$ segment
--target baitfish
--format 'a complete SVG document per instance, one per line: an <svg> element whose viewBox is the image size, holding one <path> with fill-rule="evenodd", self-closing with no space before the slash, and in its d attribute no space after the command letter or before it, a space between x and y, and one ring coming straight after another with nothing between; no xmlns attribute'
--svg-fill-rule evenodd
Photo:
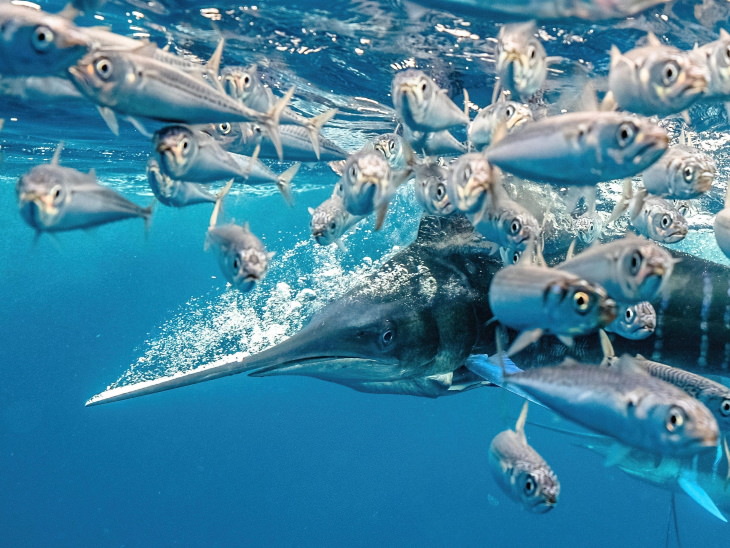
<svg viewBox="0 0 730 548"><path fill-rule="evenodd" d="M250 157L227 152L207 133L184 126L167 126L155 132L153 139L154 150L162 172L173 179L202 183L212 182L232 177L244 178L246 184L275 183L289 205L294 202L291 194L291 181L299 168L299 164L295 164L280 175L277 175L255 157Z"/></svg>
<svg viewBox="0 0 730 548"><path fill-rule="evenodd" d="M491 282L489 294L489 305L495 318L503 325L520 333L507 353L510 357L546 334L553 334L562 339L568 346L572 345L571 337L591 333L613 321L616 316L616 305L603 288L567 271L536 264L529 264L525 257L517 264L506 266L495 274Z"/></svg>
<svg viewBox="0 0 730 548"><path fill-rule="evenodd" d="M505 94L500 94L499 99L491 105L481 109L468 126L468 140L476 149L480 151L489 146L496 137L508 133L525 123L533 120L532 110L525 104L507 100Z"/></svg>
<svg viewBox="0 0 730 548"><path fill-rule="evenodd" d="M711 189L717 170L715 161L711 156L685 144L679 144L668 148L664 155L642 173L643 184L650 193L667 199L684 200L695 198L707 192Z"/></svg>
<svg viewBox="0 0 730 548"><path fill-rule="evenodd" d="M705 94L705 98L710 99L718 99L727 101L730 97L730 33L721 27L719 39L708 43L694 49L690 53L694 61L700 65L705 67L708 78L707 87Z"/></svg>
<svg viewBox="0 0 730 548"><path fill-rule="evenodd" d="M351 155L347 160L343 174L339 183L345 208L350 214L358 216L365 216L377 210L376 230L381 227L386 213L388 204L398 187L410 177L410 169L397 172L391 170L389 163L380 152L361 150Z"/></svg>
<svg viewBox="0 0 730 548"><path fill-rule="evenodd" d="M674 204L663 198L649 195L645 188L639 188L634 194L630 178L624 181L624 190L621 197L617 203L609 222L616 220L628 207L630 223L639 234L652 240L666 244L677 243L686 237L688 230L688 225L687 221Z"/></svg>
<svg viewBox="0 0 730 548"><path fill-rule="evenodd" d="M243 292L251 291L257 282L263 279L268 269L269 263L274 254L266 251L262 242L251 232L248 223L241 225L230 223L222 225L217 225L217 218L220 212L223 198L230 187L230 182L223 194L218 200L212 214L206 236L206 249L212 248L216 251L220 268L228 282L235 288Z"/></svg>
<svg viewBox="0 0 730 548"><path fill-rule="evenodd" d="M533 95L544 86L547 73L548 59L542 42L536 37L537 27L534 21L522 23L503 24L498 33L496 51L496 73L499 79L495 89L494 98L498 97L500 90L508 91L513 98L526 99Z"/></svg>
<svg viewBox="0 0 730 548"><path fill-rule="evenodd" d="M91 43L82 30L65 17L48 13L25 5L16 5L8 2L0 4L0 76L51 76L60 75L87 53Z"/></svg>
<svg viewBox="0 0 730 548"><path fill-rule="evenodd" d="M96 180L94 171L83 173L71 168L67 168L59 165L59 157L63 147L59 145L50 164L38 165L20 177L16 187L21 217L38 232L52 232L94 227L102 224L130 218L142 218L148 224L152 214L152 206L142 208L111 189L100 185Z"/></svg>
<svg viewBox="0 0 730 548"><path fill-rule="evenodd" d="M540 226L534 215L526 208L519 203L511 199L500 183L492 187L492 198L484 209L470 217L476 230L488 240L512 252L524 250L528 240L532 238L536 239L540 233Z"/></svg>
<svg viewBox="0 0 730 548"><path fill-rule="evenodd" d="M262 127L254 123L227 123L205 125L200 129L216 139L223 149L237 154L252 155L258 146L258 158L278 159L278 154L273 143ZM319 139L319 157L314 149L307 129L301 126L291 125L280 125L279 130L283 151L283 159L290 161L309 162L324 161L329 162L347 159L348 153L333 141L320 134Z"/></svg>
<svg viewBox="0 0 730 548"><path fill-rule="evenodd" d="M434 132L467 125L469 120L466 114L454 104L447 94L446 90L441 89L433 80L420 70L414 69L398 72L393 79L391 90L393 104L400 121L414 131L423 132Z"/></svg>
<svg viewBox="0 0 730 548"><path fill-rule="evenodd" d="M316 208L307 208L311 216L310 224L310 228L312 235L317 243L324 246L335 243L340 247L345 248L341 241L343 234L367 217L353 215L345 209L342 197L336 190L329 199L326 200Z"/></svg>
<svg viewBox="0 0 730 548"><path fill-rule="evenodd" d="M203 188L197 183L190 183L173 179L161 172L158 162L154 158L149 158L147 165L147 169L148 183L154 195L160 203L166 206L173 207L185 207L191 205L206 203L215 203L218 197L212 194Z"/></svg>
<svg viewBox="0 0 730 548"><path fill-rule="evenodd" d="M375 151L379 151L388 162L392 169L405 169L408 165L409 159L413 154L406 154L405 146L403 142L403 137L395 133L387 133L378 136L372 140L372 145Z"/></svg>
<svg viewBox="0 0 730 548"><path fill-rule="evenodd" d="M415 180L414 186L416 200L422 207L427 214L436 215L449 215L455 211L454 205L450 202L447 190L447 177L448 173L447 169L433 162L427 162L414 166Z"/></svg>
<svg viewBox="0 0 730 548"><path fill-rule="evenodd" d="M526 395L565 418L601 434L610 436L628 448L637 448L660 455L679 456L692 456L717 445L719 433L717 422L706 406L670 383L654 377L634 365L630 356L624 356L610 368L571 362L557 366L532 368L516 374L505 375L501 383L503 387L520 395Z"/></svg>
<svg viewBox="0 0 730 548"><path fill-rule="evenodd" d="M608 79L609 90L619 107L628 111L648 116L656 115L665 116L685 110L706 91L709 77L706 68L689 53L663 44L651 31L648 36L648 44L622 54L615 45L611 49L611 61Z"/></svg>
<svg viewBox="0 0 730 548"><path fill-rule="evenodd" d="M273 107L265 114L246 107L214 88L204 80L146 55L143 47L135 52L108 50L92 51L68 70L73 81L82 93L98 105L107 109L130 117L143 117L166 122L173 122L189 124L255 121L265 127L281 158L282 150L278 128L280 115L294 93L293 88Z"/></svg>
<svg viewBox="0 0 730 548"><path fill-rule="evenodd" d="M511 498L520 503L526 510L536 513L545 513L554 508L558 501L560 486L559 480L551 468L538 452L528 444L524 430L527 417L528 402L525 401L514 430L506 430L501 432L491 441L489 449L489 463L492 474L500 488Z"/></svg>
<svg viewBox="0 0 730 548"><path fill-rule="evenodd" d="M652 335L655 331L657 319L656 311L651 303L645 301L630 305L618 303L617 318L605 327L605 331L614 333L626 339L639 340L644 339Z"/></svg>
<svg viewBox="0 0 730 548"><path fill-rule="evenodd" d="M581 253L557 266L558 268L582 277L605 288L609 296L617 301L630 304L642 301L651 301L661 293L673 271L676 261L668 251L643 237L628 234L622 238L603 244L594 244Z"/></svg>
<svg viewBox="0 0 730 548"><path fill-rule="evenodd" d="M730 388L698 374L645 358L639 354L634 357L626 355L619 359L615 356L613 348L608 337L605 333L600 333L605 356L603 366L612 367L620 360L630 360L632 365L645 371L651 376L670 383L704 404L714 416L721 433L730 433Z"/></svg>
<svg viewBox="0 0 730 548"><path fill-rule="evenodd" d="M585 111L547 117L521 126L484 150L490 162L507 172L534 181L561 185L582 186L615 179L621 179L635 175L654 163L664 152L668 145L667 132L651 119L625 113L613 112Z"/></svg>
<svg viewBox="0 0 730 548"><path fill-rule="evenodd" d="M426 156L448 156L459 155L467 152L467 147L457 139L447 130L432 132L423 132L411 130L408 126L403 126L403 137L413 150Z"/></svg>
<svg viewBox="0 0 730 548"><path fill-rule="evenodd" d="M498 179L498 172L482 153L469 153L461 156L449 166L447 180L447 192L449 200L459 211L468 214L476 214L484 211L487 206L489 197Z"/></svg>

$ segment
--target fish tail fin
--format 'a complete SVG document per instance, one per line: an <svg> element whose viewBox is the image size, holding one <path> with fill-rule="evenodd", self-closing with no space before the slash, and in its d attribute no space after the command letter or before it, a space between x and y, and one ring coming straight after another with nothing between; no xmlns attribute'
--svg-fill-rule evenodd
<svg viewBox="0 0 730 548"><path fill-rule="evenodd" d="M296 89L292 86L281 99L275 103L265 115L261 123L266 128L266 132L275 148L279 159L283 160L283 150L279 128L279 122L281 114L288 105Z"/></svg>
<svg viewBox="0 0 730 548"><path fill-rule="evenodd" d="M296 163L281 174L277 179L277 186L282 195L289 206L293 206L294 202L291 190L291 182L301 166L301 163Z"/></svg>
<svg viewBox="0 0 730 548"><path fill-rule="evenodd" d="M320 146L319 137L321 128L337 114L338 109L334 108L307 120L306 126L317 160L320 160Z"/></svg>

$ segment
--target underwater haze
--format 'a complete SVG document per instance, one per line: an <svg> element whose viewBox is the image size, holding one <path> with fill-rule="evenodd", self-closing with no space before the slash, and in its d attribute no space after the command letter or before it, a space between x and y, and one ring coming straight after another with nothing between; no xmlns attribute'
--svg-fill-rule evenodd
<svg viewBox="0 0 730 548"><path fill-rule="evenodd" d="M502 492L488 469L487 454L492 437L514 426L523 400L494 387L436 399L365 393L305 376L258 378L239 375L107 405L84 407L88 399L104 390L189 370L237 352L256 353L296 333L319 307L344 293L355 277L371 271L415 239L421 213L410 187L400 188L379 232L370 218L343 237L344 248L318 245L311 236L309 210L328 198L338 177L326 163L305 163L293 181L294 207L289 207L275 188L234 185L224 207L225 219L248 224L274 255L267 276L246 294L227 286L213 252L203 247L213 204L171 209L155 203L152 220L130 219L85 230L36 235L19 214L15 183L33 166L50 162L59 142L64 142L60 165L95 172L98 180L143 207L153 202L145 171L151 140L123 120L115 137L88 99L13 94L2 85L0 189L0 303L0 545L9 547L274 546L704 546L728 546L730 529L682 493L672 493L626 475L572 437L541 429L531 423L556 424L552 412L532 406L526 435L561 479L558 507L543 516L526 511ZM395 72L411 66L426 71L462 106L466 89L474 105L489 105L494 84L494 43L500 26L519 17L450 5L449 11L391 0L263 1L255 4L111 0L75 19L79 26L102 25L122 35L146 38L192 59L208 60L221 35L226 39L222 66L256 64L277 96L295 85L294 108L308 117L334 107L339 112L321 133L351 153L376 136L396 129L389 88ZM634 16L594 22L573 18L537 21L548 55L580 60L579 67L562 65L548 73L546 96L556 101L581 89L587 72L605 89L611 44L627 51L652 31L683 50L716 39L730 16L728 2L684 0L650 8ZM689 236L671 248L730 265L715 243L711 216L722 208L730 159L727 116L721 104L691 109L694 145L714 155L719 167L714 187L691 214ZM60 12L63 2L45 2L42 10ZM277 174L292 164L267 161ZM606 187L620 193L620 181Z"/></svg>

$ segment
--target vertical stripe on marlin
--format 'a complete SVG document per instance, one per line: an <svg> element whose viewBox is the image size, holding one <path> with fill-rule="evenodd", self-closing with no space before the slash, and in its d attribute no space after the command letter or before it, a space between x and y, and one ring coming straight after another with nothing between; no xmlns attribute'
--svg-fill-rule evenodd
<svg viewBox="0 0 730 548"><path fill-rule="evenodd" d="M699 355L697 365L700 367L707 367L707 354L709 346L708 323L710 309L712 302L713 283L709 274L705 272L703 275L703 287L702 306L700 312L700 328L701 334L700 338Z"/></svg>

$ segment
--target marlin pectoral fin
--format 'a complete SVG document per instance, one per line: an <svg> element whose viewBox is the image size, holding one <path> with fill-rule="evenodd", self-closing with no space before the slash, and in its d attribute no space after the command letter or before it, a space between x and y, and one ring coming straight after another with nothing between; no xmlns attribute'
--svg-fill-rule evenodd
<svg viewBox="0 0 730 548"><path fill-rule="evenodd" d="M706 510L714 516L724 522L728 521L704 489L698 484L696 472L683 468L678 479L678 483L685 493Z"/></svg>

